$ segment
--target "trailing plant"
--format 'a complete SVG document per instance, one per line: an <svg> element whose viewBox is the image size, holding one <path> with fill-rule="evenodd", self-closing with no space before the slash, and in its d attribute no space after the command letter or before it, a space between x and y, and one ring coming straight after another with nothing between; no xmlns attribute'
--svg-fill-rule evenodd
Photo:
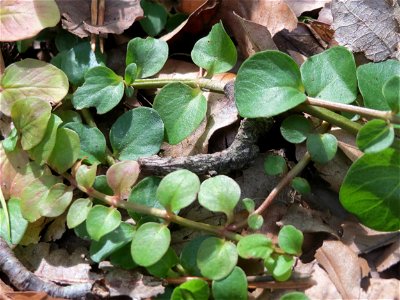
<svg viewBox="0 0 400 300"><path fill-rule="evenodd" d="M203 94L204 89L224 94L224 84L212 78L214 74L228 71L235 65L237 56L235 47L221 24L216 24L208 35L196 43L191 54L193 61L207 72L205 78L189 79L165 79L149 78L161 70L168 57L168 46L163 40L135 38L128 42L124 77L120 76L106 66L101 55L92 52L87 42L72 40L68 47L58 42L59 54L49 63L28 59L9 65L1 78L0 111L13 120L14 128L0 146L0 178L1 186L0 235L12 246L39 240L38 232L31 229L66 213L66 223L80 238L91 240L90 255L95 263L108 258L114 265L129 269L144 267L152 275L180 284L172 293L172 299L207 299L211 294L216 298L246 299L248 286L257 286L257 282L249 282L244 271L237 265L238 259L257 259L276 281L285 281L291 277L295 257L301 254L303 234L291 225L280 228L277 245L264 235L257 232L263 225L262 213L275 195L256 208L252 199L241 199L239 185L226 175L217 175L201 182L197 175L188 170L177 170L162 178L151 176L139 180L141 158L157 154L163 141L177 145L195 130L206 116L207 101ZM234 86L234 96L240 116L246 118L270 118L289 111L291 115L282 122L281 131L284 138L291 143L306 143L307 152L301 161L284 176L274 193L290 182L299 193L308 193L310 188L307 182L298 176L309 161L322 164L330 161L337 153L337 139L328 131L331 125L338 126L357 136L357 146L366 153L355 161L349 170L340 190L340 202L365 225L377 230L394 231L399 229L399 142L396 134L400 121L399 73L400 62L393 60L356 67L352 53L343 47L334 47L310 58L299 68L291 57L279 51L262 51L247 59L240 67ZM160 88L152 108L142 107L126 111L115 120L109 132L109 150L104 134L97 128L88 108L95 108L98 114L105 114L117 106L124 94L131 95L138 89ZM191 220L179 215L180 211L196 201L205 209L225 215L225 224L216 226ZM186 244L179 256L171 246L171 222L205 233ZM287 167L280 159L271 157L264 164L270 174L283 174ZM372 120L363 125L347 118L337 111L350 112ZM245 221L235 220L239 202L249 214ZM316 128L301 112L314 116L325 122ZM131 224L122 218L120 210L126 210L135 223ZM237 234L237 229L247 224L250 232L245 235ZM99 165L108 166L105 175L98 175ZM359 89L363 99L357 98ZM65 109L70 104L75 110ZM62 103L61 109L52 109Z"/></svg>

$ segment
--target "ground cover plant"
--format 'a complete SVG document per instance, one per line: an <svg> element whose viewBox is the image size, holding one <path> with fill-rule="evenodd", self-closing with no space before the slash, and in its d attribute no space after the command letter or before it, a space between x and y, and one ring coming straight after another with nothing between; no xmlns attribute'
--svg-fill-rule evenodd
<svg viewBox="0 0 400 300"><path fill-rule="evenodd" d="M145 34L127 40L122 73L111 68L101 50L105 40L99 41L95 51L96 37L91 33L91 43L57 27L47 32L47 37L56 47L55 55L50 60L27 58L9 63L2 73L0 81L0 109L5 127L0 149L0 203L0 230L5 256L0 265L16 289L43 290L52 296L74 298L91 292L93 285L88 283L66 287L46 284L29 275L27 280L12 276L13 265L7 263L9 249L39 242L40 233L60 221L89 245L89 256L92 262L109 261L112 266L133 270L161 279L167 288L160 297L176 299L247 299L250 291L257 288L273 288L281 283L286 290L303 289L312 285L309 277L303 279L293 270L303 251L304 233L291 224L283 224L274 238L265 233L265 214L276 197L287 185L291 185L298 195L308 196L313 189L302 173L310 163L321 165L331 162L343 145L331 129L341 128L355 138L357 153L339 188L340 205L365 227L378 231L395 232L400 229L399 144L398 133L400 122L400 62L395 59L357 64L353 52L343 46L334 46L309 57L299 66L291 56L277 49L258 51L238 64L237 47L221 21L215 22L206 35L197 40L190 51L190 60L204 72L195 78L177 77L163 78L155 77L163 68L171 55L169 44L157 36L174 16L167 14L163 5L151 1L142 1L142 6L149 17L140 23ZM161 156L162 144L177 145L191 137L211 114L206 92L218 93L233 101L242 120L237 137L230 149L240 156L228 156L224 166L219 165L222 157L195 155L191 158L169 161ZM254 155L254 144L242 146L243 140L255 140L274 123L279 125L279 132L286 144L303 145L303 153L295 164L290 164L277 153L266 156L264 163L266 173L281 178L264 202L242 196L241 187L232 177L232 171L243 168ZM57 25L60 15L56 2L49 1L36 8L37 20L20 20L31 25L32 32L23 35L11 20L4 19L4 41L16 41L20 49L27 39L36 36L43 28ZM185 214L194 205L223 217L218 225L192 219ZM123 100L137 97L140 92L155 89L156 93L150 104L123 110ZM178 249L173 243L176 228L183 227L199 233ZM228 72L238 65L235 81L218 80L217 74ZM308 299L304 293L294 292L283 295L281 299ZM247 268L252 263L262 270L255 278ZM11 15L22 8L12 3L5 7ZM153 8L164 25L150 21ZM106 115L108 127L100 124Z"/></svg>

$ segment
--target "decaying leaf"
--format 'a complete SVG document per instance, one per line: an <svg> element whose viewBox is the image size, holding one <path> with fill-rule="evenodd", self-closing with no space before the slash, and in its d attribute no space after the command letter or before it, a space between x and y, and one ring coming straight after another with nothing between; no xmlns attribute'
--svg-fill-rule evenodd
<svg viewBox="0 0 400 300"><path fill-rule="evenodd" d="M310 11L324 7L325 4L331 2L331 0L304 0L300 1L296 0L285 0L285 1L293 11L298 18L303 12Z"/></svg>
<svg viewBox="0 0 400 300"><path fill-rule="evenodd" d="M376 263L376 268L378 272L381 272L387 269L396 264L400 261L400 250L399 252L400 246L400 239L396 241L384 251L384 252L378 259Z"/></svg>
<svg viewBox="0 0 400 300"><path fill-rule="evenodd" d="M394 279L389 279L371 278L370 281L370 285L368 289L367 295L366 299L398 299L400 282L398 279L392 278Z"/></svg>

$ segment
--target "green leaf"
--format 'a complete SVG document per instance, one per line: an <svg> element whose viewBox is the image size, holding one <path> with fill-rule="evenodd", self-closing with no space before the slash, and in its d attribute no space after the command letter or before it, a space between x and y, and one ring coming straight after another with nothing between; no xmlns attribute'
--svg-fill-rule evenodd
<svg viewBox="0 0 400 300"><path fill-rule="evenodd" d="M144 107L140 107L126 112L118 118L111 128L110 135L110 140L115 156L122 160L136 160L141 157L151 156L159 151L164 137L164 125L158 113L153 109Z"/></svg>
<svg viewBox="0 0 400 300"><path fill-rule="evenodd" d="M143 205L160 209L164 209L157 199L156 194L158 186L161 180L159 177L151 176L145 178L135 185L131 191L128 201L129 202L135 203ZM129 215L136 221L140 221L138 220L144 215L128 210Z"/></svg>
<svg viewBox="0 0 400 300"><path fill-rule="evenodd" d="M236 247L232 242L221 239L214 237L210 237L202 242L198 250L197 257L197 264L203 276L209 278L213 280L219 280L224 278L230 274L236 265L238 260L238 255Z"/></svg>
<svg viewBox="0 0 400 300"><path fill-rule="evenodd" d="M38 145L32 148L28 151L30 158L37 162L38 164L42 165L47 162L55 146L56 141L57 131L62 122L62 120L57 116L52 113L48 122L45 134L43 138Z"/></svg>
<svg viewBox="0 0 400 300"><path fill-rule="evenodd" d="M129 41L127 48L126 63L127 66L135 62L137 66L137 78L146 78L154 75L160 71L164 65L167 60L168 56L168 44L164 41L149 37L145 39L139 38L135 38Z"/></svg>
<svg viewBox="0 0 400 300"><path fill-rule="evenodd" d="M228 223L233 220L233 215L234 209L240 198L240 193L241 193L239 185L232 179L224 175L218 175L218 176L210 178L206 180L201 184L199 193L198 198L200 204L204 207L213 212L222 212L227 215Z"/></svg>
<svg viewBox="0 0 400 300"><path fill-rule="evenodd" d="M205 37L197 41L193 48L191 55L193 62L200 67L207 70L208 74L222 73L231 69L235 64L237 60L237 52L235 46L223 27L222 22L213 25L210 33Z"/></svg>
<svg viewBox="0 0 400 300"><path fill-rule="evenodd" d="M120 225L121 221L121 214L116 208L108 207L101 205L96 205L92 207L87 216L86 223L87 232L88 232L92 240L98 241L104 236L115 229Z"/></svg>
<svg viewBox="0 0 400 300"><path fill-rule="evenodd" d="M77 89L72 98L72 103L77 110L90 107L95 107L98 114L103 114L114 108L121 100L124 92L124 87L123 78L117 75L109 68L102 66L97 66L87 71L85 75L85 81L83 85Z"/></svg>
<svg viewBox="0 0 400 300"><path fill-rule="evenodd" d="M92 202L90 199L86 198L79 198L74 201L70 207L67 214L67 225L69 229L74 228L79 225L83 223L87 218L88 214L92 207Z"/></svg>
<svg viewBox="0 0 400 300"><path fill-rule="evenodd" d="M307 136L312 132L312 125L310 121L304 117L299 115L291 115L282 122L280 129L282 135L288 142L297 144L302 142L306 140Z"/></svg>
<svg viewBox="0 0 400 300"><path fill-rule="evenodd" d="M302 232L291 225L285 225L280 230L278 235L278 239L279 247L285 251L286 253L294 255L299 255L301 254L301 250L304 238Z"/></svg>
<svg viewBox="0 0 400 300"><path fill-rule="evenodd" d="M11 198L7 201L7 205L9 216L11 241L9 238L7 220L4 209L0 207L0 236L10 245L18 245L25 233L28 226L28 221L22 216L21 209L21 201L16 198Z"/></svg>
<svg viewBox="0 0 400 300"><path fill-rule="evenodd" d="M276 258L274 258L270 257L264 260L264 263L267 268L267 270L271 273L275 280L280 281L285 281L289 279L292 273L292 268L294 264L294 258L291 256L284 255L280 255Z"/></svg>
<svg viewBox="0 0 400 300"><path fill-rule="evenodd" d="M77 171L75 177L77 184L82 186L86 188L91 188L95 182L97 169L97 164L91 166L83 165L80 166Z"/></svg>
<svg viewBox="0 0 400 300"><path fill-rule="evenodd" d="M205 281L201 279L193 279L183 283L174 289L170 299L173 300L208 300L209 298L209 290L208 283Z"/></svg>
<svg viewBox="0 0 400 300"><path fill-rule="evenodd" d="M100 163L104 163L106 154L106 141L104 136L102 132L97 128L93 128L80 123L81 122L73 122L67 123L64 127L70 129L74 131L78 134L80 141L80 147L79 158L84 159L91 164Z"/></svg>
<svg viewBox="0 0 400 300"><path fill-rule="evenodd" d="M82 40L75 35L65 30L59 30L56 35L54 40L55 42L56 47L59 52L70 49L77 45Z"/></svg>
<svg viewBox="0 0 400 300"><path fill-rule="evenodd" d="M105 65L105 57L99 51L93 52L89 42L85 41L73 46L73 47L61 52L54 57L51 62L62 70L67 76L70 82L75 86L79 86L83 84L84 80L84 76L86 72L90 69L98 66Z"/></svg>
<svg viewBox="0 0 400 300"><path fill-rule="evenodd" d="M131 246L132 245L128 244L113 252L110 257L110 261L112 265L126 270L133 269L137 267L137 265L133 260L130 251Z"/></svg>
<svg viewBox="0 0 400 300"><path fill-rule="evenodd" d="M341 203L346 210L356 215L363 224L373 229L381 231L396 231L400 229L400 193L399 178L400 170L399 157L400 153L392 148L388 148L378 153L365 154L351 165L341 187L339 196Z"/></svg>
<svg viewBox="0 0 400 300"><path fill-rule="evenodd" d="M180 255L180 260L181 264L183 267L187 272L189 274L193 276L201 276L201 273L197 265L197 254L202 242L206 239L210 237L210 236L205 235L201 235L194 238L187 243L184 246Z"/></svg>
<svg viewBox="0 0 400 300"><path fill-rule="evenodd" d="M176 82L164 86L159 92L155 98L153 107L160 115L165 125L167 142L174 145L181 142L193 132L199 126L206 115L207 107L207 101L200 89L194 89L182 83Z"/></svg>
<svg viewBox="0 0 400 300"><path fill-rule="evenodd" d="M310 154L312 160L318 163L322 164L327 162L331 160L335 156L337 149L337 141L336 137L331 134L326 133L324 134L310 134L307 140L307 149Z"/></svg>
<svg viewBox="0 0 400 300"><path fill-rule="evenodd" d="M113 191L112 190L109 186L107 180L106 175L98 175L100 176L96 176L95 183L94 181L93 188L96 190L107 195L113 195Z"/></svg>
<svg viewBox="0 0 400 300"><path fill-rule="evenodd" d="M82 123L82 120L80 115L77 111L73 110L58 110L54 112L56 113L55 114L62 119L64 125L68 123L79 122L77 123Z"/></svg>
<svg viewBox="0 0 400 300"><path fill-rule="evenodd" d="M357 77L360 91L364 99L364 106L370 108L380 110L390 110L390 107L386 101L382 91L385 83L394 76L398 76L400 73L400 62L396 60L387 60L387 61L376 63L370 63L359 66L357 70Z"/></svg>
<svg viewBox="0 0 400 300"><path fill-rule="evenodd" d="M321 53L308 58L301 66L301 73L306 91L309 96L335 102L348 104L354 101L357 96L357 86L356 67L354 58L352 52L341 46L337 46L329 49Z"/></svg>
<svg viewBox="0 0 400 300"><path fill-rule="evenodd" d="M164 28L166 24L168 14L164 6L160 5L159 3L146 0L141 0L140 4L144 12L144 18L139 21L142 27L147 34L151 36L154 36L160 33Z"/></svg>
<svg viewBox="0 0 400 300"><path fill-rule="evenodd" d="M31 149L40 143L40 142L45 136L47 127L51 114L51 107L49 103L38 98L25 98L15 101L11 109L11 116L15 126L21 135L21 144L23 149L27 150Z"/></svg>
<svg viewBox="0 0 400 300"><path fill-rule="evenodd" d="M71 130L66 128L58 128L57 132L55 145L51 154L48 160L48 165L60 174L64 173L66 171L75 163L79 156L80 147L80 143L78 134Z"/></svg>
<svg viewBox="0 0 400 300"><path fill-rule="evenodd" d="M262 234L251 234L244 237L239 241L237 245L237 249L239 256L246 259L255 258L260 258L264 259L268 257L272 254L273 250L273 246L272 242L266 235Z"/></svg>
<svg viewBox="0 0 400 300"><path fill-rule="evenodd" d="M48 193L46 198L41 199L38 204L39 210L41 216L50 217L57 217L64 213L71 201L73 196L73 187L69 187L61 183L57 183L51 187Z"/></svg>
<svg viewBox="0 0 400 300"><path fill-rule="evenodd" d="M303 178L299 177L295 177L292 181L292 186L295 190L301 194L305 195L311 193L311 188L307 180Z"/></svg>
<svg viewBox="0 0 400 300"><path fill-rule="evenodd" d="M10 65L6 68L3 75L0 80L0 85L2 89L0 93L0 111L9 116L10 116L12 104L16 101L22 99L36 97L40 98L50 103L55 104L59 103L64 98L68 91L69 85L67 77L62 71L52 65L42 61L31 59L26 59Z"/></svg>
<svg viewBox="0 0 400 300"><path fill-rule="evenodd" d="M400 76L394 76L387 80L383 86L382 91L382 93L386 101L386 102L394 114L397 114L400 110Z"/></svg>
<svg viewBox="0 0 400 300"><path fill-rule="evenodd" d="M248 217L247 222L248 224L251 229L256 230L260 229L262 226L264 222L264 220L262 216L258 214L252 214Z"/></svg>
<svg viewBox="0 0 400 300"><path fill-rule="evenodd" d="M301 79L300 71L294 60L289 56L281 52L269 50L257 53L246 60L241 66L238 72L235 83L235 98L239 113L243 117L253 118L274 116L286 111L304 102L306 97Z"/></svg>
<svg viewBox="0 0 400 300"><path fill-rule="evenodd" d="M244 271L239 267L236 266L230 274L225 278L221 280L214 280L212 283L212 293L214 299L223 300L233 300L231 299L240 300L248 300L248 287L246 275Z"/></svg>
<svg viewBox="0 0 400 300"><path fill-rule="evenodd" d="M121 248L132 240L135 231L133 226L127 223L121 222L119 226L115 229L102 237L99 241L92 241L91 245L89 250L91 259L95 262L99 262L103 260L109 256L115 251Z"/></svg>
<svg viewBox="0 0 400 300"><path fill-rule="evenodd" d="M170 247L164 255L159 261L152 265L146 268L147 270L150 274L159 278L167 278L170 273L171 268L178 264L179 260L174 250Z"/></svg>
<svg viewBox="0 0 400 300"><path fill-rule="evenodd" d="M15 127L14 127L9 134L2 142L3 147L6 152L12 152L15 148L17 144L18 138L18 132Z"/></svg>
<svg viewBox="0 0 400 300"><path fill-rule="evenodd" d="M134 63L132 63L128 65L125 70L125 74L124 79L127 85L128 85L132 84L135 80L137 76L137 65Z"/></svg>
<svg viewBox="0 0 400 300"><path fill-rule="evenodd" d="M91 240L89 233L87 232L86 221L75 227L74 228L74 232L76 236L84 240L89 241Z"/></svg>
<svg viewBox="0 0 400 300"><path fill-rule="evenodd" d="M169 174L162 179L158 187L156 196L159 201L167 210L172 211L178 211L183 208L188 206L195 201L200 187L200 181L197 175L187 170L178 170Z"/></svg>
<svg viewBox="0 0 400 300"><path fill-rule="evenodd" d="M248 198L244 198L243 200L242 198L242 202L245 209L250 213L252 213L254 211L255 207L255 203L253 199Z"/></svg>
<svg viewBox="0 0 400 300"><path fill-rule="evenodd" d="M123 161L115 164L110 167L107 171L106 175L108 184L111 188L116 196L120 197L121 199L125 199L129 196L132 186L136 181L138 177L140 172L140 168L139 164L135 161Z"/></svg>
<svg viewBox="0 0 400 300"><path fill-rule="evenodd" d="M139 227L134 236L131 247L131 254L133 259L138 265L146 267L153 265L161 259L167 251L170 245L171 237L170 231L166 225L152 222L148 222Z"/></svg>
<svg viewBox="0 0 400 300"><path fill-rule="evenodd" d="M282 296L279 300L309 300L309 299L304 293L300 292L291 292Z"/></svg>
<svg viewBox="0 0 400 300"><path fill-rule="evenodd" d="M286 172L287 172L287 166L286 161L282 156L274 154L268 154L265 159L264 162L264 170L267 175L272 175L270 176L277 175L281 175Z"/></svg>
<svg viewBox="0 0 400 300"><path fill-rule="evenodd" d="M385 121L383 120L375 119L366 123L359 131L357 135L356 142L360 150L366 153L373 153L381 151L391 146L395 138L395 134L393 126Z"/></svg>

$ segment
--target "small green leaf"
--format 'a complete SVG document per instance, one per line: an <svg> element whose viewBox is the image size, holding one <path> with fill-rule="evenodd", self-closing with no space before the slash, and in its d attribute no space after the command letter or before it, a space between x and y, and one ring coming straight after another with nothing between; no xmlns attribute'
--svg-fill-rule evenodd
<svg viewBox="0 0 400 300"><path fill-rule="evenodd" d="M366 107L379 110L390 110L390 107L384 97L383 92L383 87L386 82L394 76L398 76L400 73L400 62L396 60L387 60L382 62L376 63L370 63L359 66L357 70L357 77L360 91L364 99L364 103Z"/></svg>
<svg viewBox="0 0 400 300"><path fill-rule="evenodd" d="M132 84L135 80L137 76L137 67L136 63L132 63L128 65L125 70L125 74L124 79L127 85L128 85Z"/></svg>
<svg viewBox="0 0 400 300"><path fill-rule="evenodd" d="M189 274L193 276L201 276L201 273L197 265L197 254L202 242L206 239L210 237L211 236L204 235L200 235L191 240L187 243L185 245L182 250L180 257L180 260L182 265L187 272Z"/></svg>
<svg viewBox="0 0 400 300"><path fill-rule="evenodd" d="M174 250L170 247L164 255L159 261L152 265L146 268L147 270L150 274L159 278L163 278L167 277L170 273L171 268L178 264L179 260Z"/></svg>
<svg viewBox="0 0 400 300"><path fill-rule="evenodd" d="M356 141L358 146L360 150L366 153L373 153L381 151L391 146L395 138L394 128L384 120L375 119L366 123L359 131L357 135Z"/></svg>
<svg viewBox="0 0 400 300"><path fill-rule="evenodd" d="M200 89L194 89L182 83L177 82L168 84L161 89L155 98L153 107L160 115L165 125L167 142L174 145L179 143L191 134L199 126L206 115L207 107L207 101Z"/></svg>
<svg viewBox="0 0 400 300"><path fill-rule="evenodd" d="M55 114L62 119L63 125L68 124L66 123L71 123L75 122L82 123L82 119L80 115L77 111L73 110L59 110L55 111Z"/></svg>
<svg viewBox="0 0 400 300"><path fill-rule="evenodd" d="M170 299L173 300L187 300L191 299L196 300L208 300L209 298L209 290L208 283L205 281L201 279L193 279L183 283L174 289Z"/></svg>
<svg viewBox="0 0 400 300"><path fill-rule="evenodd" d="M301 194L305 195L311 193L311 188L307 180L303 178L299 177L295 177L292 181L292 186L295 190Z"/></svg>
<svg viewBox="0 0 400 300"><path fill-rule="evenodd" d="M400 110L400 76L394 76L387 80L383 86L382 91L382 93L388 105L391 109L393 113L397 114Z"/></svg>
<svg viewBox="0 0 400 300"><path fill-rule="evenodd" d="M302 232L295 228L294 226L290 225L285 225L280 230L278 235L278 239L279 247L285 251L286 253L294 255L300 255L304 237L303 236Z"/></svg>
<svg viewBox="0 0 400 300"><path fill-rule="evenodd" d="M56 171L60 174L64 173L66 171L75 163L79 156L80 147L80 143L78 134L71 130L66 128L58 128L57 132L55 145L51 154L48 160L48 164Z"/></svg>
<svg viewBox="0 0 400 300"><path fill-rule="evenodd" d="M122 199L126 199L129 195L131 190L132 185L136 182L140 172L139 164L135 161L129 161L125 161L119 162L111 166L107 171L106 175L108 184L111 188L113 190L114 194L118 196Z"/></svg>
<svg viewBox="0 0 400 300"><path fill-rule="evenodd" d="M145 0L141 0L140 4L144 12L144 18L139 21L142 27L147 34L151 36L154 36L160 33L164 28L166 24L167 20L168 14L164 6L156 2Z"/></svg>
<svg viewBox="0 0 400 300"><path fill-rule="evenodd" d="M59 30L54 39L56 47L59 52L70 49L77 45L82 40L75 35L65 30Z"/></svg>
<svg viewBox="0 0 400 300"><path fill-rule="evenodd" d="M44 137L46 133L47 125L51 116L51 107L49 103L38 98L29 98L23 97L22 99L15 101L11 109L11 116L16 128L21 135L21 144L23 149L27 150L31 149L40 143L40 142Z"/></svg>
<svg viewBox="0 0 400 300"><path fill-rule="evenodd" d="M291 292L282 296L279 300L310 300L304 293L300 292Z"/></svg>
<svg viewBox="0 0 400 300"><path fill-rule="evenodd" d="M243 200L242 198L242 202L245 209L250 213L252 213L254 211L255 207L255 203L253 199L248 198L244 198Z"/></svg>
<svg viewBox="0 0 400 300"><path fill-rule="evenodd" d="M238 72L235 83L235 98L239 113L243 117L253 118L274 116L286 111L304 102L306 97L301 79L300 71L295 61L289 56L281 52L269 50L257 53L246 60L241 66Z"/></svg>
<svg viewBox="0 0 400 300"><path fill-rule="evenodd" d="M267 270L271 273L275 280L280 281L285 281L289 279L292 273L292 268L294 264L294 258L291 256L284 255L280 255L276 258L268 257L268 258L264 260L264 263L267 268Z"/></svg>
<svg viewBox="0 0 400 300"><path fill-rule="evenodd" d="M50 64L42 61L31 59L26 59L10 65L6 68L3 75L0 80L0 85L2 88L0 94L0 110L9 117L10 115L12 106L15 101L27 98L40 98L48 103L57 104L64 98L68 91L69 85L67 77L62 71Z"/></svg>
<svg viewBox="0 0 400 300"><path fill-rule="evenodd" d="M101 205L96 205L92 207L87 216L86 225L87 231L92 239L96 241L99 241L101 237L114 230L120 225L121 221L121 214L116 208L108 207Z"/></svg>
<svg viewBox="0 0 400 300"><path fill-rule="evenodd" d="M134 236L131 247L131 254L133 259L138 265L146 267L153 265L161 259L167 251L170 245L171 237L169 229L166 225L152 222L148 222L139 227Z"/></svg>
<svg viewBox="0 0 400 300"><path fill-rule="evenodd" d="M127 223L121 222L119 226L115 229L102 237L99 241L92 241L90 248L90 255L91 259L95 262L99 262L106 258L110 255L115 251L121 248L132 240L135 231L133 226Z"/></svg>
<svg viewBox="0 0 400 300"><path fill-rule="evenodd" d="M137 267L137 265L133 260L130 251L131 246L132 245L128 244L113 252L110 257L110 261L112 265L126 270L133 269Z"/></svg>
<svg viewBox="0 0 400 300"><path fill-rule="evenodd" d="M288 142L297 144L302 142L306 140L307 136L312 132L312 125L310 121L304 117L299 115L291 115L282 122L280 129L282 135Z"/></svg>
<svg viewBox="0 0 400 300"><path fill-rule="evenodd" d="M83 223L87 218L88 214L92 207L92 202L90 199L86 198L79 198L74 201L70 207L67 214L67 225L69 229L74 228L79 225Z"/></svg>
<svg viewBox="0 0 400 300"><path fill-rule="evenodd" d="M247 222L248 224L251 229L256 230L260 229L262 226L264 222L264 220L262 216L258 214L252 214L248 217Z"/></svg>
<svg viewBox="0 0 400 300"><path fill-rule="evenodd" d="M110 140L115 156L122 160L136 160L141 157L151 156L159 151L164 137L164 125L158 113L153 109L144 107L140 107L126 112L118 118L112 126L110 133Z"/></svg>
<svg viewBox="0 0 400 300"><path fill-rule="evenodd" d="M232 222L234 209L240 198L241 191L239 185L232 179L224 175L218 175L218 176L210 178L206 180L201 184L199 193L198 198L200 204L204 207L211 211L216 212L222 212L227 215L228 223Z"/></svg>
<svg viewBox="0 0 400 300"><path fill-rule="evenodd" d="M76 236L86 241L90 241L91 239L89 233L87 232L86 221L75 227L74 228L74 232Z"/></svg>
<svg viewBox="0 0 400 300"><path fill-rule="evenodd" d="M197 194L199 191L200 185L200 181L197 175L187 170L178 170L169 174L162 179L158 187L157 192L157 198L162 205L167 209L171 211L178 211L183 208L186 207L196 200Z"/></svg>
<svg viewBox="0 0 400 300"><path fill-rule="evenodd" d="M342 184L339 195L341 203L346 210L356 215L363 224L373 229L381 231L396 231L400 229L400 191L399 180L400 168L399 159L400 153L392 148L388 148L378 153L365 154L352 164Z"/></svg>
<svg viewBox="0 0 400 300"><path fill-rule="evenodd" d="M18 130L17 132L16 128L13 128L9 134L2 142L3 147L6 152L12 152L15 148L17 144L18 138Z"/></svg>
<svg viewBox="0 0 400 300"><path fill-rule="evenodd" d="M164 41L149 37L145 39L139 38L135 38L130 41L127 46L126 65L128 66L134 62L137 66L137 78L146 78L154 75L160 71L164 65L167 60L168 56L168 44Z"/></svg>
<svg viewBox="0 0 400 300"><path fill-rule="evenodd" d="M236 265L238 259L238 255L236 247L232 242L221 239L214 237L210 237L202 242L198 250L197 257L197 264L203 276L209 278L213 280L219 280L224 278L230 274Z"/></svg>
<svg viewBox="0 0 400 300"><path fill-rule="evenodd" d="M287 172L287 166L286 161L282 156L274 154L268 154L265 159L264 162L264 170L267 175L272 175L270 176L277 175L281 175L286 172Z"/></svg>
<svg viewBox="0 0 400 300"><path fill-rule="evenodd" d="M38 204L39 210L41 216L50 217L57 217L64 213L71 201L73 196L73 188L67 186L62 183L57 183L51 187L48 193L46 198L41 199Z"/></svg>
<svg viewBox="0 0 400 300"><path fill-rule="evenodd" d="M0 207L0 236L10 245L18 245L25 233L28 226L28 221L22 216L21 209L21 201L16 198L10 198L7 202L8 211L9 215L11 241L9 238L7 220L4 209Z"/></svg>
<svg viewBox="0 0 400 300"><path fill-rule="evenodd" d="M83 85L77 89L72 98L72 103L76 109L80 110L81 109L91 107L95 107L98 114L103 114L114 108L121 100L124 92L124 87L123 78L117 75L109 68L102 66L97 66L87 71L85 75L85 81Z"/></svg>
<svg viewBox="0 0 400 300"><path fill-rule="evenodd" d="M200 67L207 70L208 74L222 73L231 69L235 64L237 60L237 52L234 44L226 32L221 22L213 26L210 33L205 37L197 41L193 48L191 55L193 62Z"/></svg>
<svg viewBox="0 0 400 300"><path fill-rule="evenodd" d="M104 136L102 132L97 128L93 128L85 125L79 122L73 122L67 123L64 127L70 129L74 131L78 134L80 141L80 147L79 158L84 160L91 164L99 163L104 163L106 154L106 141Z"/></svg>
<svg viewBox="0 0 400 300"><path fill-rule="evenodd" d="M336 137L331 134L325 133L327 134L312 134L308 136L307 143L307 149L310 154L312 160L318 163L322 164L327 162L331 160L335 156L337 149L337 141Z"/></svg>
<svg viewBox="0 0 400 300"><path fill-rule="evenodd" d="M264 259L268 257L272 254L273 250L273 245L271 240L263 234L251 234L244 237L239 241L237 245L237 249L239 256L246 259L255 258L260 258Z"/></svg>
<svg viewBox="0 0 400 300"><path fill-rule="evenodd" d="M96 190L107 195L113 195L113 191L112 190L109 186L107 180L106 175L98 175L100 176L96 176L95 183L94 181L93 188Z"/></svg>
<svg viewBox="0 0 400 300"><path fill-rule="evenodd" d="M86 188L91 188L95 182L97 169L97 164L91 166L83 165L80 166L77 171L75 177L77 184L78 184Z"/></svg>
<svg viewBox="0 0 400 300"><path fill-rule="evenodd" d="M226 278L219 280L214 280L212 283L212 293L214 299L223 300L233 300L231 299L240 300L248 300L248 287L247 278L245 272L241 268L236 266L230 274Z"/></svg>
<svg viewBox="0 0 400 300"><path fill-rule="evenodd" d="M330 101L348 104L354 101L357 96L357 86L356 67L354 58L352 52L341 46L337 46L329 49L321 53L308 58L301 66L301 73L306 91L309 96L318 98Z"/></svg>

